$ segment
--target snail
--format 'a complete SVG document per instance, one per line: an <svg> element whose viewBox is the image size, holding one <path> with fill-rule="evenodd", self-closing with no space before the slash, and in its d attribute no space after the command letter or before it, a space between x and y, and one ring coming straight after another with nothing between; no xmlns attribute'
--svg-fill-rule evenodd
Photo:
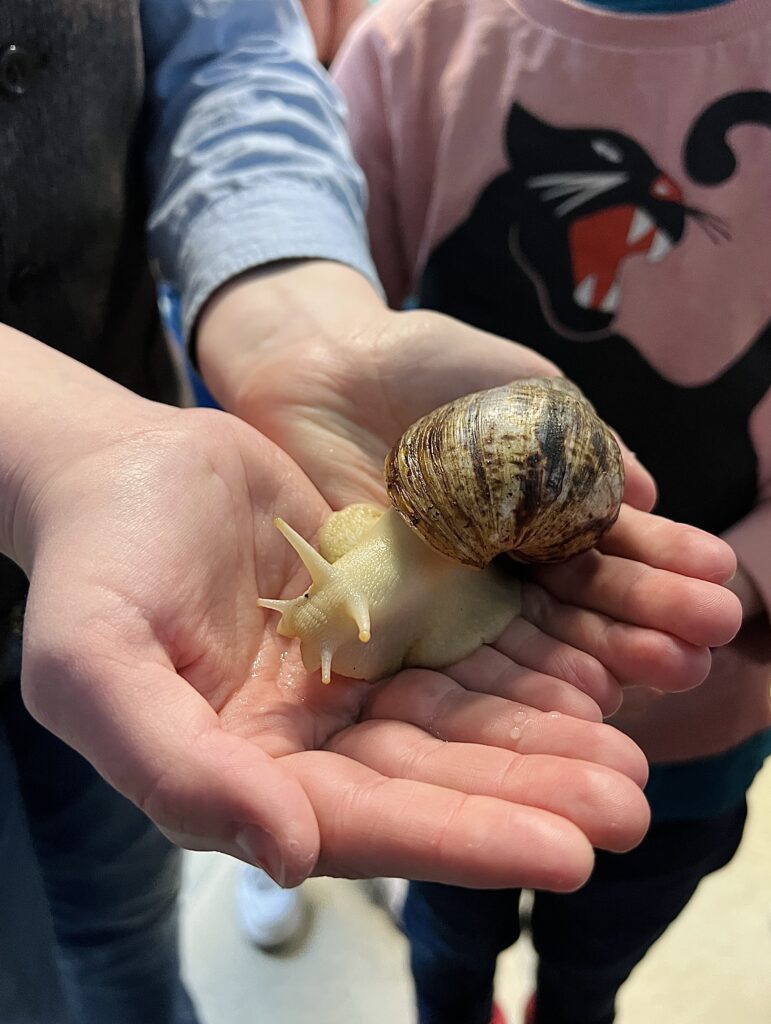
<svg viewBox="0 0 771 1024"><path fill-rule="evenodd" d="M392 506L386 510L357 503L331 515L320 531L318 551L279 518L276 525L301 558L313 581L304 595L288 600L259 599L260 606L280 612L279 634L300 639L304 665L310 672L321 668L322 681L330 682L332 669L345 676L374 681L405 667L441 668L461 659L483 644L495 641L520 610L520 585L509 559L523 563L560 561L593 547L618 516L624 480L621 454L614 436L579 390L563 378L528 379L461 398L429 413L406 430L385 459L385 484Z"/></svg>

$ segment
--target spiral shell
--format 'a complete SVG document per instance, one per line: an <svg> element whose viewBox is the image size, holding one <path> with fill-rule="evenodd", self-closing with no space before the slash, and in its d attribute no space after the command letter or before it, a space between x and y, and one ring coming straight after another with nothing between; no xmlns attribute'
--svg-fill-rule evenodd
<svg viewBox="0 0 771 1024"><path fill-rule="evenodd" d="M557 562L591 548L617 518L624 486L623 463L616 439L578 389L560 377L524 380L464 397L430 413L409 428L387 456L385 468L386 485L393 506L431 547L455 561L481 568L506 551L521 562Z"/></svg>

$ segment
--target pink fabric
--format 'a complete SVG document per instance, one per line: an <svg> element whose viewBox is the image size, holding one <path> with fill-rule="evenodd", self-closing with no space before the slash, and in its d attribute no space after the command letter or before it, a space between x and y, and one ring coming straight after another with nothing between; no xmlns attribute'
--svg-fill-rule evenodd
<svg viewBox="0 0 771 1024"><path fill-rule="evenodd" d="M349 126L355 152L370 182L370 233L374 257L391 302L398 306L417 284L430 254L470 213L483 189L508 167L503 128L515 100L542 121L559 128L603 128L625 133L648 153L687 207L703 210L726 223L731 241L718 241L690 218L682 239L657 263L642 258L652 235L622 259L615 274L622 297L613 329L628 337L660 375L679 386L700 385L722 375L748 348L771 318L771 130L763 124L743 124L732 129L729 140L740 170L716 186L699 185L686 174L683 145L699 114L724 95L747 90L771 91L771 4L766 0L741 0L698 13L657 17L613 14L569 0L384 0L353 32L332 70L350 105ZM763 657L736 649L718 656L709 684L686 696L658 700L653 712L649 693L630 701L623 724L660 761L713 753L770 724L769 687L771 660L767 635ZM761 486L758 506L729 531L729 538L771 610L771 393L754 409L749 430L758 459Z"/></svg>
<svg viewBox="0 0 771 1024"><path fill-rule="evenodd" d="M371 184L370 236L377 266L392 303L399 304L416 282L433 247L468 214L483 185L506 169L502 127L514 97L540 119L558 125L600 125L630 132L679 186L683 180L681 149L696 115L713 99L741 88L771 87L771 3L749 0L677 17L617 16L556 0L386 0L354 31L333 70L350 106L349 124L357 156ZM732 137L743 171L716 190L688 183L686 201L725 218L742 245L716 245L700 231L656 266L630 259L623 270L624 301L615 329L630 335L652 366L675 383L686 385L707 382L724 369L760 331L771 313L771 273L742 273L740 268L767 265L771 227L771 133L765 126L739 126ZM712 302L682 303L683 279L696 274ZM560 34L571 27L582 28L579 40ZM550 28L529 19L540 10L542 23L555 18ZM613 45L591 41L591 29ZM698 360L686 338L698 339ZM721 31L720 40L698 45L701 36L711 40ZM579 93L573 88L577 73L583 82ZM685 43L690 25L696 42Z"/></svg>

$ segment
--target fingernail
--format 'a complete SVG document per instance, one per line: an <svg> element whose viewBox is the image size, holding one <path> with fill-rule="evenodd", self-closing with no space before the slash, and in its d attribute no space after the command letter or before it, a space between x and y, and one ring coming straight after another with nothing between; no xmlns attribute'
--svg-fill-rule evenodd
<svg viewBox="0 0 771 1024"><path fill-rule="evenodd" d="M245 825L237 832L236 843L252 862L270 875L278 885L284 886L286 882L286 870L275 837L266 830L256 825Z"/></svg>

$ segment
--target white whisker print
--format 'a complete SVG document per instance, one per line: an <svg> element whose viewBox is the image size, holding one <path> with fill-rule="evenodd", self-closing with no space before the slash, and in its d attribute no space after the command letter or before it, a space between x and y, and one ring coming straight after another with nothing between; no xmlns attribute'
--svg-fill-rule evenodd
<svg viewBox="0 0 771 1024"><path fill-rule="evenodd" d="M546 202L566 196L571 196L555 208L556 216L562 216L602 194L627 182L630 178L626 173L620 172L611 173L605 172L575 172L562 174L557 173L540 175L527 179L525 183L528 188L535 190L544 190L540 198Z"/></svg>

